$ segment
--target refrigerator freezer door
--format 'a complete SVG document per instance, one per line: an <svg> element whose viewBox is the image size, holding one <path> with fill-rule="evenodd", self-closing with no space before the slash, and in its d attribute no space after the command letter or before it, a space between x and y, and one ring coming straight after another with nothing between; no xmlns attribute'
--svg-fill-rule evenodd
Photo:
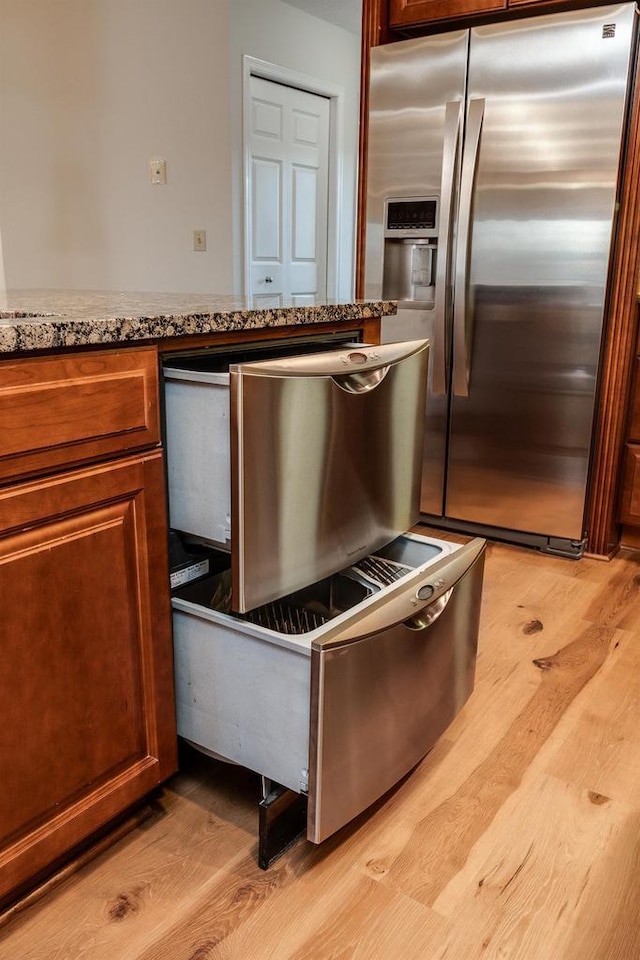
<svg viewBox="0 0 640 960"><path fill-rule="evenodd" d="M458 176L462 105L465 95L468 31L457 31L444 35L397 42L372 49L369 106L365 272L365 297L382 297L385 251L393 254L393 244L401 242L385 235L385 201L390 198L415 197L437 198L439 211L435 252L435 307L417 303L411 305L419 314L432 344L428 384L424 474L421 511L440 515L443 507L448 403L443 390L449 375L451 311L451 281L449 265ZM402 339L403 321L383 323L383 338L388 341ZM399 305L406 315L405 304Z"/></svg>
<svg viewBox="0 0 640 960"><path fill-rule="evenodd" d="M468 395L452 396L450 450L446 515L457 520L574 541L583 539L584 510L605 296L635 18L632 4L534 18L529 21L479 27L471 30L468 89L469 102L485 99L474 190L465 326L474 333L468 354Z"/></svg>
<svg viewBox="0 0 640 960"><path fill-rule="evenodd" d="M473 688L484 559L484 540L475 540L413 577L350 628L325 638L312 645L311 676L310 772L307 838L320 843L372 803L414 767L431 748L470 695Z"/></svg>

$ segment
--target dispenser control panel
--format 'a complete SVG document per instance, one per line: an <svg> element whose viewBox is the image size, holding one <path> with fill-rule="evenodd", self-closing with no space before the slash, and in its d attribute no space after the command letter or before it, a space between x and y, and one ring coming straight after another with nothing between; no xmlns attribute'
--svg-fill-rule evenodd
<svg viewBox="0 0 640 960"><path fill-rule="evenodd" d="M428 238L437 236L438 197L426 197L388 198L385 202L385 208L384 233L385 237L405 238Z"/></svg>

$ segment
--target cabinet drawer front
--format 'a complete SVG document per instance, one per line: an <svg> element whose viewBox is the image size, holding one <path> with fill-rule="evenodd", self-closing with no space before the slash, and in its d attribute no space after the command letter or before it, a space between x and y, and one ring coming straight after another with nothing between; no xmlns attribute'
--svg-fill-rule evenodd
<svg viewBox="0 0 640 960"><path fill-rule="evenodd" d="M65 357L28 359L0 364L0 480L51 470L126 451L152 446L159 443L158 384L156 351L153 347L121 352L105 352Z"/></svg>

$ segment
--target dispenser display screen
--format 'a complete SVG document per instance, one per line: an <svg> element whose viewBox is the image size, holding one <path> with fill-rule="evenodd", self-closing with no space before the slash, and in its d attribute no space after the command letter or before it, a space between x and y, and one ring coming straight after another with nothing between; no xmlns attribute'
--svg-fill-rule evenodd
<svg viewBox="0 0 640 960"><path fill-rule="evenodd" d="M433 232L436 228L437 198L413 198L411 199L388 200L386 208L386 231L398 233L410 230L413 236L417 232Z"/></svg>

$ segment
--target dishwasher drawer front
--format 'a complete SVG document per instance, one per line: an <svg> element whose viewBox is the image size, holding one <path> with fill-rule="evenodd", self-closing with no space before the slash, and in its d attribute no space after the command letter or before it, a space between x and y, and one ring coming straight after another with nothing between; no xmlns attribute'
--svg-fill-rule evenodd
<svg viewBox="0 0 640 960"><path fill-rule="evenodd" d="M300 357L231 366L231 468L233 609L245 612L318 581L375 551L409 529L418 519L429 341L417 341L400 344L355 348Z"/></svg>
<svg viewBox="0 0 640 960"><path fill-rule="evenodd" d="M465 703L473 689L484 562L484 549L453 587L447 605L431 624L420 629L400 623L355 641L312 650L311 681L310 773L308 839L318 844L359 814L401 779L425 756Z"/></svg>

